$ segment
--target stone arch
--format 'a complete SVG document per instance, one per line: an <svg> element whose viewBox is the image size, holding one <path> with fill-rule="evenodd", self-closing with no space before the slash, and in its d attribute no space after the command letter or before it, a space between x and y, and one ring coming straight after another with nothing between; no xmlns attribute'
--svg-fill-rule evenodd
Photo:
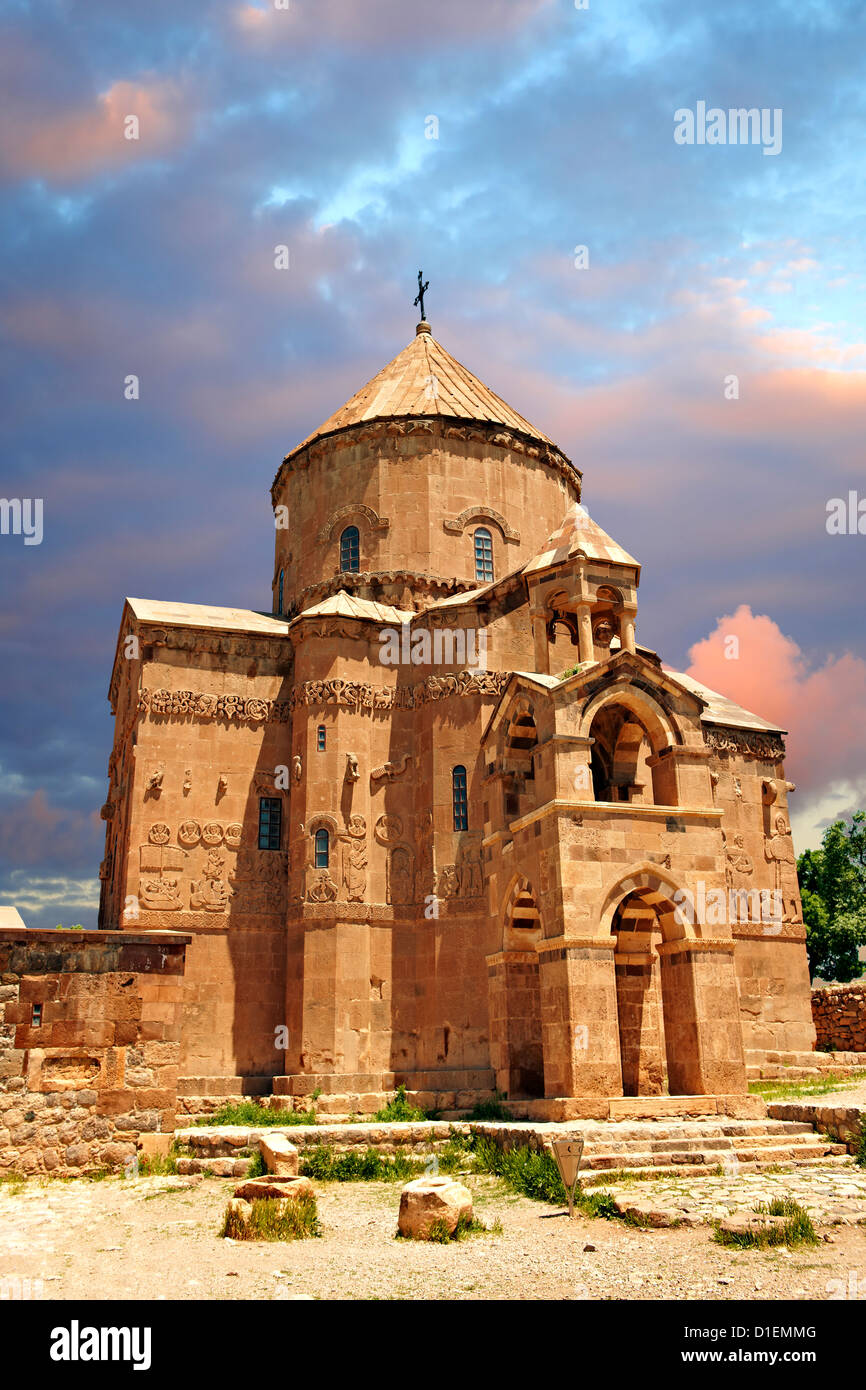
<svg viewBox="0 0 866 1390"><path fill-rule="evenodd" d="M665 941L694 937L697 933L685 914L676 913L676 895L682 892L672 875L660 866L646 861L633 867L618 877L605 894L599 914L599 931L602 936L610 934L617 909L631 896L639 896L642 902L658 916Z"/></svg>
<svg viewBox="0 0 866 1390"><path fill-rule="evenodd" d="M363 504L348 504L333 513L318 534L318 540L321 544L330 542L336 529L348 521L365 521L371 530L384 532L390 528L390 518L383 518L373 509Z"/></svg>
<svg viewBox="0 0 866 1390"><path fill-rule="evenodd" d="M517 872L510 883L503 900L501 914L503 950L522 949L542 939L543 934L541 916L535 893L529 880Z"/></svg>
<svg viewBox="0 0 866 1390"><path fill-rule="evenodd" d="M509 884L502 902L501 915L502 932L501 949L487 958L491 1061L495 1071L497 1088L509 1097L533 1098L544 1095L544 1061L542 1039L539 960L535 944L541 940L542 929L534 892L528 880L517 872Z"/></svg>
<svg viewBox="0 0 866 1390"><path fill-rule="evenodd" d="M466 507L455 519L444 519L443 524L445 530L453 534L462 535L466 527L470 522L479 521L486 521L495 524L499 529L505 542L519 543L521 535L506 520L503 515L494 509L483 505Z"/></svg>
<svg viewBox="0 0 866 1390"><path fill-rule="evenodd" d="M658 754L668 747L682 745L683 739L678 724L661 703L647 691L627 680L620 680L593 695L584 706L578 732L581 737L588 739L593 721L601 709L610 704L618 704L635 714L646 729L652 746L653 754Z"/></svg>

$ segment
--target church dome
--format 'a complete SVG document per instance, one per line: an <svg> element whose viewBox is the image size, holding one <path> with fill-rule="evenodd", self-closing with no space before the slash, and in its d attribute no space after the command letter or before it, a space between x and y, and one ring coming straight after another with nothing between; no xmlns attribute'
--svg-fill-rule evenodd
<svg viewBox="0 0 866 1390"><path fill-rule="evenodd" d="M580 500L581 473L556 444L460 363L434 337L426 320L422 320L411 343L283 459L270 492L275 515L276 545L272 587L274 613L294 616L342 589L364 599L410 610L512 573L538 553L571 504Z"/></svg>
<svg viewBox="0 0 866 1390"><path fill-rule="evenodd" d="M341 407L287 455L289 459L314 442L355 426L375 421L414 418L438 419L496 425L555 449L554 442L511 407L469 370L454 358L433 336L427 320L418 323L414 339Z"/></svg>

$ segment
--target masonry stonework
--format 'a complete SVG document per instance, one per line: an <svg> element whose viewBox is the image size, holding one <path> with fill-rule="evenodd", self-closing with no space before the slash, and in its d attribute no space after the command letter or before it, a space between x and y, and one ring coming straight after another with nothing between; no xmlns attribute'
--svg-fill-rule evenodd
<svg viewBox="0 0 866 1390"><path fill-rule="evenodd" d="M60 932L0 928L0 1171L65 1175L121 1166L134 1156L141 1135L174 1130L180 1042L184 960L188 937L176 933Z"/></svg>
<svg viewBox="0 0 866 1390"><path fill-rule="evenodd" d="M866 1054L866 982L861 981L848 984L830 986L814 990L811 997L812 1011L817 1037L817 1047L823 1051L841 1051Z"/></svg>
<svg viewBox="0 0 866 1390"><path fill-rule="evenodd" d="M635 637L640 566L581 505L582 474L557 446L449 355L425 323L395 360L282 461L272 488L276 543L268 613L128 598L124 608L110 690L116 732L109 770L100 926L117 931L179 930L191 936L184 985L179 1091L186 1097L268 1093L368 1111L396 1083L467 1106L497 1088L514 1098L743 1094L747 1067L766 1050L799 1052L814 1045L802 917L791 840L782 730L668 667Z"/></svg>

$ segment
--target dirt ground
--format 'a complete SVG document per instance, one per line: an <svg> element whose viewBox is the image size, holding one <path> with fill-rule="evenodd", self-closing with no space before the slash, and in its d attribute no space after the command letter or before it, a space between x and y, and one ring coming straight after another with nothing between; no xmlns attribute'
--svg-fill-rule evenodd
<svg viewBox="0 0 866 1390"><path fill-rule="evenodd" d="M824 1227L831 1241L806 1250L731 1252L715 1244L709 1227L641 1231L603 1219L569 1218L555 1208L514 1195L493 1177L462 1178L473 1192L476 1215L488 1226L500 1220L503 1233L480 1235L449 1246L395 1240L400 1183L316 1183L323 1237L296 1243L229 1243L217 1234L234 1182L223 1178L156 1178L27 1182L19 1191L0 1184L0 1296L15 1296L17 1287L46 1299L286 1300L291 1298L452 1300L579 1299L786 1299L866 1298L866 1225Z"/></svg>

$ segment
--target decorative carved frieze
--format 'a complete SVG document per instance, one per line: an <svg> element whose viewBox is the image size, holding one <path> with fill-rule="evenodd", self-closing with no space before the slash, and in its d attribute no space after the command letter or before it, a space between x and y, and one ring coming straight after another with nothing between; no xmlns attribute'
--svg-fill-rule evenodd
<svg viewBox="0 0 866 1390"><path fill-rule="evenodd" d="M290 702L247 698L236 695L218 695L206 692L176 691L143 688L139 693L138 712L153 717L169 717L224 720L228 722L244 722L255 723L270 722L285 723L290 717L291 707Z"/></svg>
<svg viewBox="0 0 866 1390"><path fill-rule="evenodd" d="M729 728L711 728L705 727L703 732L705 745L712 751L722 755L734 753L747 758L774 761L784 758L785 752L783 740L776 734Z"/></svg>
<svg viewBox="0 0 866 1390"><path fill-rule="evenodd" d="M455 674L440 676L429 676L426 680L410 686L378 687L365 683L344 681L340 679L308 682L294 687L291 698L292 707L334 705L363 709L417 708L430 701L456 696L476 694L495 696L502 694L511 673L481 670L465 670Z"/></svg>

